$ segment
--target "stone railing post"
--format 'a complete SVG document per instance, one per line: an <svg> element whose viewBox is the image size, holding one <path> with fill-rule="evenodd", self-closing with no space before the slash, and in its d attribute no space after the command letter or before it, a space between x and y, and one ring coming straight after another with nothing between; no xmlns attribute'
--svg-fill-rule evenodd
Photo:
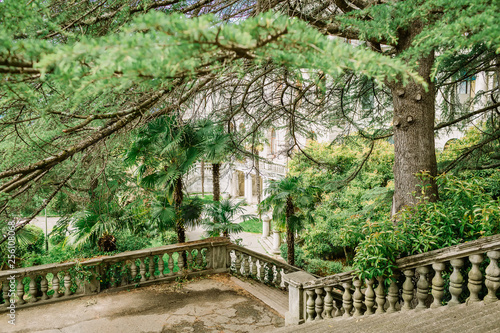
<svg viewBox="0 0 500 333"><path fill-rule="evenodd" d="M212 246L209 248L210 258L210 267L215 270L222 272L225 272L229 270L231 263L227 254L228 251L226 246L224 245L220 245L216 246Z"/></svg>
<svg viewBox="0 0 500 333"><path fill-rule="evenodd" d="M289 307L289 311L285 313L285 325L296 325L304 323L306 319L306 294L303 288L303 283L316 279L313 275L303 271L299 271L291 273L284 275L284 281L288 286Z"/></svg>
<svg viewBox="0 0 500 333"><path fill-rule="evenodd" d="M280 254L281 237L279 231L275 230L273 230L273 248L272 250L273 254Z"/></svg>
<svg viewBox="0 0 500 333"><path fill-rule="evenodd" d="M264 238L269 237L270 233L270 225L271 219L268 215L264 215L262 218L263 227L262 238Z"/></svg>

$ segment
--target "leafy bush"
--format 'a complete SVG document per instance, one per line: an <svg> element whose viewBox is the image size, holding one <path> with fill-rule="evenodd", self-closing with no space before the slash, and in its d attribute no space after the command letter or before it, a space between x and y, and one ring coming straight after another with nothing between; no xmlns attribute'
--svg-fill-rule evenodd
<svg viewBox="0 0 500 333"><path fill-rule="evenodd" d="M362 233L365 237L358 246L353 265L364 279L380 275L390 276L397 257L412 255L450 246L488 236L500 233L500 199L494 200L492 196L484 190L484 182L492 181L479 178L462 179L454 176L444 175L438 177L437 181L440 191L441 201L433 203L423 202L413 207L402 210L395 217L397 224L389 219L375 223L368 220L362 228Z"/></svg>
<svg viewBox="0 0 500 333"><path fill-rule="evenodd" d="M305 254L301 247L299 246L295 246L295 257L294 255L295 261L295 266L300 268L304 268L304 262ZM280 253L282 258L286 261L288 261L287 245L288 244L284 243L280 245Z"/></svg>
<svg viewBox="0 0 500 333"><path fill-rule="evenodd" d="M28 225L24 227L26 232L29 232L30 236L28 240L22 241L17 237L18 242L16 251L16 255L23 256L29 253L40 254L44 253L45 245L45 235L43 230L39 227L32 225Z"/></svg>
<svg viewBox="0 0 500 333"><path fill-rule="evenodd" d="M177 242L177 236L176 232L172 231L167 231L163 233L162 232L161 239L162 245L167 245L176 244Z"/></svg>
<svg viewBox="0 0 500 333"><path fill-rule="evenodd" d="M328 261L317 259L311 259L307 261L306 270L311 273L322 276L326 276L335 274L339 273L343 271L343 266L341 262L337 261Z"/></svg>
<svg viewBox="0 0 500 333"><path fill-rule="evenodd" d="M115 233L117 249L115 250L118 252L133 251L147 248L151 246L151 239L145 236L135 235L132 234L128 231L121 231Z"/></svg>

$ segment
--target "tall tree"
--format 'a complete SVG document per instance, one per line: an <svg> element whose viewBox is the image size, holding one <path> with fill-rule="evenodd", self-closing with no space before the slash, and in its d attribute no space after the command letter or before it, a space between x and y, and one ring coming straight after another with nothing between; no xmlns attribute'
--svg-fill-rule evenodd
<svg viewBox="0 0 500 333"><path fill-rule="evenodd" d="M0 213L5 222L21 208L18 199L44 187L50 200L76 175L86 159L98 151L106 155L107 143L121 138L134 127L166 114L191 111L194 105L206 105L214 117L230 123L237 119L254 123L256 128L278 120L290 130L291 148L302 150L297 135L315 127L338 128L340 132L358 131L367 138L378 139L394 134L396 153L395 209L412 204L416 181L413 172L424 169L434 173L432 137L434 130L471 122L477 116L493 114L500 104L491 93L499 90L492 86L480 97L492 98L480 110L472 111L461 107L445 93L465 79L483 71L498 71L499 16L497 0L417 0L382 2L376 0L336 1L235 1L229 2L152 0L140 5L131 0L75 1L69 7L65 1L7 0L0 3L0 73L1 151L4 156L0 171ZM436 108L436 91L445 96L441 123L431 126ZM377 105L370 113L355 107L363 96L374 96ZM491 129L479 144L469 148L477 149L500 137L500 132ZM353 47L324 35L360 40L362 45ZM432 200L437 198L431 178L426 195ZM317 95L315 87L324 88L324 93ZM279 15L261 12L272 10ZM43 182L52 176L55 181ZM41 204L33 213L43 209Z"/></svg>
<svg viewBox="0 0 500 333"><path fill-rule="evenodd" d="M164 189L166 196L174 208L176 219L176 230L179 243L185 243L185 223L183 211L184 190L182 177L191 169L196 161L202 157L203 151L203 135L194 126L188 123L183 123L175 116L157 118L139 131L136 138L126 156L126 162L130 165L138 165L137 171L140 184L147 188L156 189Z"/></svg>
<svg viewBox="0 0 500 333"><path fill-rule="evenodd" d="M301 187L300 178L288 176L278 181L271 181L266 191L269 196L260 203L260 210L265 211L272 210L273 221L280 227L284 227L286 231L287 253L287 260L290 265L295 265L295 234L302 229L304 220L310 217L309 213L314 203L313 191L312 187L307 188Z"/></svg>

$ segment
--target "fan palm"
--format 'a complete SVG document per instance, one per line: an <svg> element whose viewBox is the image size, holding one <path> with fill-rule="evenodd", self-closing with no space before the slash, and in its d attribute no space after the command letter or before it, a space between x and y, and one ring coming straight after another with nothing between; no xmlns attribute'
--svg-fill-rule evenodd
<svg viewBox="0 0 500 333"><path fill-rule="evenodd" d="M306 219L312 219L309 213L314 201L312 188L307 189L301 186L300 178L288 176L278 181L270 181L268 188L266 190L267 198L262 201L259 205L260 211L268 211L272 209L272 214L273 220L278 226L286 229L288 261L289 265L294 265L295 243L295 233L299 231L303 228L303 224Z"/></svg>
<svg viewBox="0 0 500 333"><path fill-rule="evenodd" d="M182 206L184 197L182 177L186 174L203 153L204 131L189 123L184 124L175 116L157 118L149 123L138 132L136 139L127 153L125 161L129 165L139 165L137 171L140 185L148 189L160 189L165 190L165 196L174 209L176 218L175 226L179 243L186 242Z"/></svg>
<svg viewBox="0 0 500 333"><path fill-rule="evenodd" d="M210 237L216 237L221 236L227 237L231 234L238 233L243 231L243 226L233 222L238 215L244 213L245 211L244 207L245 201L234 202L228 199L226 199L219 202L215 200L206 210L207 217L203 222ZM254 215L250 215L240 215L244 220L256 217Z"/></svg>
<svg viewBox="0 0 500 333"><path fill-rule="evenodd" d="M204 145L205 159L212 164L213 192L213 201L220 201L220 172L221 164L226 156L227 157L229 150L229 135L225 133L222 127L216 126L209 121L206 125L206 140Z"/></svg>

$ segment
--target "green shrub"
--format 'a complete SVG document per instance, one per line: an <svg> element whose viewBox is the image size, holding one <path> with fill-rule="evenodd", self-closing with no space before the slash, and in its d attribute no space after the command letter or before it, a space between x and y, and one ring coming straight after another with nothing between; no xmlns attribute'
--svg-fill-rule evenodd
<svg viewBox="0 0 500 333"><path fill-rule="evenodd" d="M131 234L130 232L126 231L121 231L113 233L116 238L117 252L133 251L147 248L151 246L151 242L150 238L143 236Z"/></svg>
<svg viewBox="0 0 500 333"><path fill-rule="evenodd" d="M326 276L335 274L343 272L343 266L341 262L337 261L327 261L319 259L309 259L306 265L306 270L311 273L322 276Z"/></svg>
<svg viewBox="0 0 500 333"><path fill-rule="evenodd" d="M16 252L17 256L24 256L28 253L40 254L44 252L45 246L45 235L43 230L39 227L32 225L26 225L24 228L25 233L26 231L30 235L23 240L21 240L19 236L17 238L18 242Z"/></svg>
<svg viewBox="0 0 500 333"><path fill-rule="evenodd" d="M360 276L364 278L376 277L380 275L391 276L397 257L412 255L446 247L500 233L500 199L494 200L492 196L484 190L484 179L477 178L463 179L459 177L442 175L437 178L440 191L441 201L432 203L424 201L416 206L402 210L395 216L396 224L390 219L378 222L367 221L362 228L362 233L365 237L358 246L353 266L360 272Z"/></svg>
<svg viewBox="0 0 500 333"><path fill-rule="evenodd" d="M172 231L167 231L163 233L162 232L161 239L162 245L167 245L176 244L177 242L177 236L176 232Z"/></svg>
<svg viewBox="0 0 500 333"><path fill-rule="evenodd" d="M295 258L295 266L301 268L305 267L304 266L304 262L305 254L301 247L296 245L295 246L295 254L294 252ZM287 243L281 244L280 249L281 256L286 262L288 258L287 248L287 244L285 244Z"/></svg>

